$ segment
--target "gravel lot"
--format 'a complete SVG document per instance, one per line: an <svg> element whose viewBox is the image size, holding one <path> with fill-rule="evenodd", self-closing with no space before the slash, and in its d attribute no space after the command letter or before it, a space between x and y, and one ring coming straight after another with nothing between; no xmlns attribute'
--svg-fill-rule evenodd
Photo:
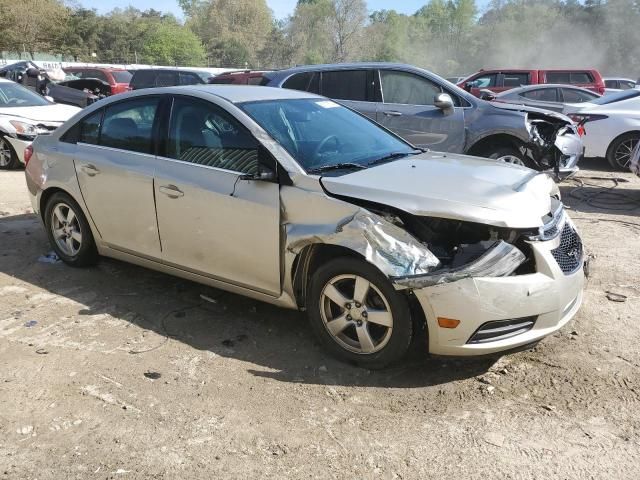
<svg viewBox="0 0 640 480"><path fill-rule="evenodd" d="M572 323L533 350L494 359L465 360L429 358L419 350L397 368L376 373L344 365L328 357L313 340L302 315L109 259L86 271L38 261L50 248L38 219L32 214L21 171L0 172L0 479L97 478L364 478L637 479L640 468L640 265L638 254L640 226L624 222L640 223L640 178L606 171L604 161L585 162L580 176L586 185L576 191L577 181L563 183L562 191L594 259L583 308Z"/></svg>

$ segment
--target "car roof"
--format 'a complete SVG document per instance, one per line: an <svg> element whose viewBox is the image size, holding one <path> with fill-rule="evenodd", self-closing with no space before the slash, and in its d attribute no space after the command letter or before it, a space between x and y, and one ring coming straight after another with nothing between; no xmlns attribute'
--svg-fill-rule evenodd
<svg viewBox="0 0 640 480"><path fill-rule="evenodd" d="M88 69L95 70L116 71L127 71L126 69L118 67L107 67L85 66L79 66L76 65L72 66L68 66L61 68L64 70L83 70Z"/></svg>
<svg viewBox="0 0 640 480"><path fill-rule="evenodd" d="M323 97L305 92L294 90L261 86L214 84L199 84L194 85L154 88L143 89L110 97L101 101L101 105L108 103L112 100L118 101L128 97L132 97L163 94L207 94L221 98L235 104L240 103L258 101L280 100L295 99L318 99Z"/></svg>
<svg viewBox="0 0 640 480"><path fill-rule="evenodd" d="M636 83L636 81L629 78L621 77L603 77L603 80L613 80L624 81L628 81L634 83Z"/></svg>
<svg viewBox="0 0 640 480"><path fill-rule="evenodd" d="M560 84L533 84L510 89L500 93L496 97L502 96L506 96L512 94L518 94L518 93L542 89L559 88L577 90L594 95L598 95L596 93L588 89L580 87L574 85Z"/></svg>
<svg viewBox="0 0 640 480"><path fill-rule="evenodd" d="M290 72L299 71L303 72L312 71L318 71L330 69L338 69L343 70L356 69L379 68L418 69L420 68L408 64L384 62L355 62L351 63L327 64L322 64L298 66L287 69L276 71L277 73L282 72Z"/></svg>

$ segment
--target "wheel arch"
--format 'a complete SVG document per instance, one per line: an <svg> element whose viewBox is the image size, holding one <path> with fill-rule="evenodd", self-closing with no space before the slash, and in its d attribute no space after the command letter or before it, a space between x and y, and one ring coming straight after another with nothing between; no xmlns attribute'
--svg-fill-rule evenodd
<svg viewBox="0 0 640 480"><path fill-rule="evenodd" d="M490 149L506 147L518 149L526 147L526 144L519 138L513 135L506 133L498 133L486 136L476 141L466 152L468 155L481 156L487 156L491 153Z"/></svg>
<svg viewBox="0 0 640 480"><path fill-rule="evenodd" d="M291 277L294 297L297 304L300 309L306 309L307 301L308 286L312 275L322 264L331 259L340 257L357 258L377 268L374 264L368 262L364 256L358 252L344 246L332 244L320 243L314 243L303 248L301 252L297 254L292 266Z"/></svg>
<svg viewBox="0 0 640 480"><path fill-rule="evenodd" d="M606 154L607 158L609 155L613 146L620 138L630 134L636 134L640 137L640 129L632 129L618 135L612 140L611 141L607 147Z"/></svg>

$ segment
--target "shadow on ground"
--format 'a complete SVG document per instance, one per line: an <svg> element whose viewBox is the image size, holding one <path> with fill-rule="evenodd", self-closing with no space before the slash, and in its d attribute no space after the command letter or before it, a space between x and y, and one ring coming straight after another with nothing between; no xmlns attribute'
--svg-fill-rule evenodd
<svg viewBox="0 0 640 480"><path fill-rule="evenodd" d="M103 259L95 268L75 269L61 263L48 264L37 261L39 257L50 250L46 236L36 215L17 215L0 218L0 272L32 285L84 305L75 315L95 315L104 313L157 333L155 345L128 352L133 355L157 356L169 341L178 341L200 351L209 351L247 363L247 371L255 375L284 382L408 388L436 385L477 376L486 372L496 358L462 359L431 358L425 353L424 342L415 342L407 359L398 366L376 373L342 363L329 357L314 340L303 313L283 309L115 260Z"/></svg>

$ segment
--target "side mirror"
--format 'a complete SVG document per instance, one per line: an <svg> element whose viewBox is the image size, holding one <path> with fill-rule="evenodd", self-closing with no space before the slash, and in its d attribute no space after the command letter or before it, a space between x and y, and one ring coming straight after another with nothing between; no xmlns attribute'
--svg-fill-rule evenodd
<svg viewBox="0 0 640 480"><path fill-rule="evenodd" d="M40 76L40 70L36 68L32 67L31 67L27 69L26 73L28 77L32 78L36 78Z"/></svg>
<svg viewBox="0 0 640 480"><path fill-rule="evenodd" d="M262 164L258 164L258 171L254 174L250 174L242 175L240 179L247 180L260 181L269 182L273 182L277 180L276 172L270 168Z"/></svg>
<svg viewBox="0 0 640 480"><path fill-rule="evenodd" d="M496 94L490 90L486 89L480 90L480 94L479 98L483 100L490 101L495 100L496 96Z"/></svg>
<svg viewBox="0 0 640 480"><path fill-rule="evenodd" d="M439 93L434 98L434 106L442 110L446 111L454 108L454 103L450 95L446 93Z"/></svg>

